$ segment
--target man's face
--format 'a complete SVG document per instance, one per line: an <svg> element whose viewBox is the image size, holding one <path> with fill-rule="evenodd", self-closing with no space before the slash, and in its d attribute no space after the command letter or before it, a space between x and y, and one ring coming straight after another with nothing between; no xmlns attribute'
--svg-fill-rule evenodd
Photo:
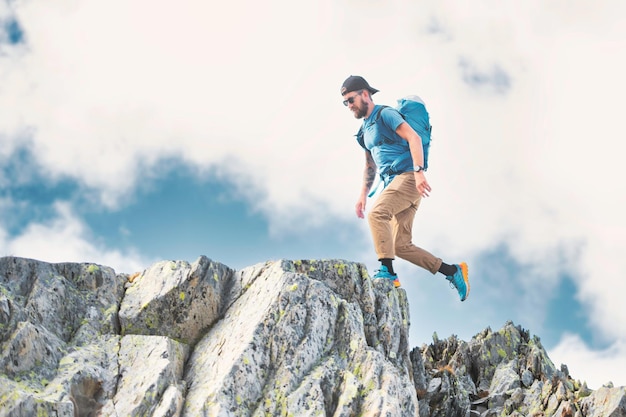
<svg viewBox="0 0 626 417"><path fill-rule="evenodd" d="M343 104L347 106L353 113L355 118L359 119L365 117L369 108L369 104L363 100L362 96L363 90L360 91L347 93L344 95L344 99Z"/></svg>

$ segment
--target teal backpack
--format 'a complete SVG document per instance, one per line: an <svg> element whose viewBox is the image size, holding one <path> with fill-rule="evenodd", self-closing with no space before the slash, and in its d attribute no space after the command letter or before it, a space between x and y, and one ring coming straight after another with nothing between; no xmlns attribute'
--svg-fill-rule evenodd
<svg viewBox="0 0 626 417"><path fill-rule="evenodd" d="M429 116L424 103L418 96L412 95L397 100L397 105L395 108L403 118L416 132L421 137L424 160L424 170L428 169L428 160L431 138L432 126L430 125ZM403 139L383 123L378 127L382 137L382 142L393 144L404 143ZM406 172L406 169L412 169L413 164L409 154L400 158L402 160L396 160L393 165L397 166L402 172ZM372 197L377 191L381 182L387 185L387 180L382 181L381 177L384 175L388 179L387 173L379 173L376 183L367 197ZM356 136L357 140L361 147L367 150L364 143L363 131L361 126ZM374 119L373 123L377 123L380 118L382 111L390 106L379 106L380 108ZM380 129L381 125L384 128Z"/></svg>
<svg viewBox="0 0 626 417"><path fill-rule="evenodd" d="M421 138L424 158L424 169L428 169L428 160L432 128L429 121L429 115L422 100L418 96L412 95L397 100L397 105L395 108L401 115L406 122L412 127ZM386 131L385 137L385 141L404 141L397 134L385 126L382 132ZM362 129L358 129L357 140L361 147L365 148L363 137ZM374 123L377 123L380 118L381 113L384 108L391 108L388 106L379 106L381 107L374 119Z"/></svg>

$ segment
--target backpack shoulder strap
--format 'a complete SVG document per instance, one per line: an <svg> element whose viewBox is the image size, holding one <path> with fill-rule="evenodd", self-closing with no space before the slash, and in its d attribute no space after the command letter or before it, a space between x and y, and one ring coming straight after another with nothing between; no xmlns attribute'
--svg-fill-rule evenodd
<svg viewBox="0 0 626 417"><path fill-rule="evenodd" d="M378 123L382 114L383 110L387 109L391 109L397 112L397 110L392 107L385 105L380 105L373 120L369 123L373 124ZM363 127L363 123L359 129L356 135L355 135L358 142L360 146L366 149L364 142ZM383 121L382 125L389 131L393 134L395 133L390 130L387 126ZM385 137L383 138L387 141L390 140ZM400 114L404 119L404 117L400 112Z"/></svg>
<svg viewBox="0 0 626 417"><path fill-rule="evenodd" d="M361 147L367 150L365 146L364 139L363 129L362 126L361 126L355 136L358 143Z"/></svg>
<svg viewBox="0 0 626 417"><path fill-rule="evenodd" d="M394 143L401 140L400 136L383 121L381 124L382 128L380 131L381 134L385 143ZM385 105L380 105L381 108L375 118L374 123L377 123L381 116L383 111L389 109L388 111L393 111L397 113L406 121L405 117L400 111L393 107Z"/></svg>
<svg viewBox="0 0 626 417"><path fill-rule="evenodd" d="M380 108L377 113L374 120L374 123L378 122L382 114L383 110L388 109L396 110L391 107L386 105L380 105Z"/></svg>

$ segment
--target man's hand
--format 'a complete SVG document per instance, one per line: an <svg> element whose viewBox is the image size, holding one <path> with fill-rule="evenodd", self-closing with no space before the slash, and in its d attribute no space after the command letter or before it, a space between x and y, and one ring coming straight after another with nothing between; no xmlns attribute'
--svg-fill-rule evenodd
<svg viewBox="0 0 626 417"><path fill-rule="evenodd" d="M426 179L423 171L419 171L414 173L416 185L417 190L422 197L427 197L429 196L429 192L432 190Z"/></svg>
<svg viewBox="0 0 626 417"><path fill-rule="evenodd" d="M362 218L364 218L364 213L366 205L367 196L361 196L361 197L357 202L355 208L356 213L357 217Z"/></svg>

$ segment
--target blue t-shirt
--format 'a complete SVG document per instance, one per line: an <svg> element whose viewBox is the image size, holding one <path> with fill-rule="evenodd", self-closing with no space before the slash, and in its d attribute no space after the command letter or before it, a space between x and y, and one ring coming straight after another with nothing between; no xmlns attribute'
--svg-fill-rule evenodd
<svg viewBox="0 0 626 417"><path fill-rule="evenodd" d="M413 163L408 142L395 133L397 127L405 121L397 110L390 108L382 108L378 105L376 105L368 118L364 119L362 128L363 134L364 146L371 152L372 157L378 168L378 171L386 185L398 174L411 171L413 170ZM377 112L381 112L379 118Z"/></svg>

